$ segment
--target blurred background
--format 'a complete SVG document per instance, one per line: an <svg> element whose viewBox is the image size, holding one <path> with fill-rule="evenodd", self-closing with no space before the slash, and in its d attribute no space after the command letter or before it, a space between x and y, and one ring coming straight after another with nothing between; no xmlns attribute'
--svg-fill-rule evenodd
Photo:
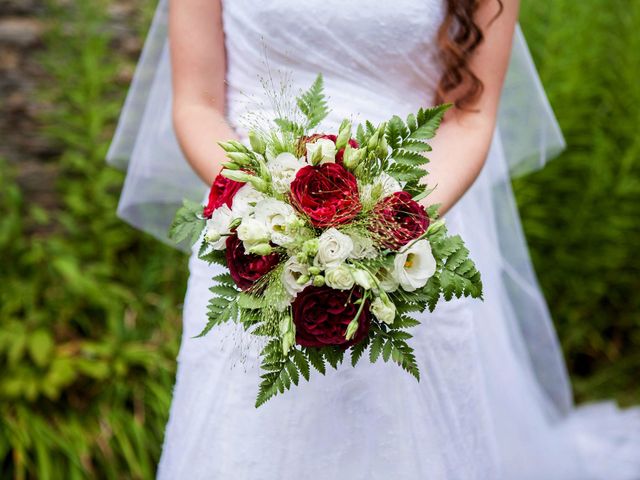
<svg viewBox="0 0 640 480"><path fill-rule="evenodd" d="M0 0L0 479L153 478L170 403L180 331L180 308L186 284L186 257L125 225L114 215L123 174L104 165L104 158L155 4L154 0ZM640 2L625 0L523 0L521 23L570 147L543 170L515 181L514 185L535 266L552 311L580 403L610 397L625 405L640 403L640 95Z"/></svg>

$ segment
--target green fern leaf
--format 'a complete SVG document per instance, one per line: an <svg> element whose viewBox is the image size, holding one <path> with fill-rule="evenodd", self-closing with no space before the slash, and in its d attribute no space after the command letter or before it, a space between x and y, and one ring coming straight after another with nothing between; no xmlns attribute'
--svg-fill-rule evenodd
<svg viewBox="0 0 640 480"><path fill-rule="evenodd" d="M323 78L320 73L308 91L305 92L297 98L297 106L307 119L307 130L315 127L328 115L329 111L323 89Z"/></svg>

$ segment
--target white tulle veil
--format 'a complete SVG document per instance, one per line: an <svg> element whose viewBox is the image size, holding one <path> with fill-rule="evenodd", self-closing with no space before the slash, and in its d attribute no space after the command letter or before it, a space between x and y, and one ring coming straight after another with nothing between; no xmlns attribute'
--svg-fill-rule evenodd
<svg viewBox="0 0 640 480"><path fill-rule="evenodd" d="M552 418L561 416L572 408L572 398L565 366L547 307L531 265L510 183L511 176L525 174L539 168L565 147L563 137L545 94L522 33L518 26L514 40L512 57L501 101L499 119L489 160L478 181L462 200L459 208L477 209L482 204L485 211L467 217L491 221L493 244L471 246L477 257L479 251L493 262L502 262L502 280L512 321L508 327L511 340L522 355L522 361L535 376L547 411ZM129 223L165 242L169 242L166 233L176 210L184 198L200 201L207 188L184 160L173 131L171 113L171 77L167 35L168 0L160 1L107 158L109 163L128 172L119 203L118 214Z"/></svg>

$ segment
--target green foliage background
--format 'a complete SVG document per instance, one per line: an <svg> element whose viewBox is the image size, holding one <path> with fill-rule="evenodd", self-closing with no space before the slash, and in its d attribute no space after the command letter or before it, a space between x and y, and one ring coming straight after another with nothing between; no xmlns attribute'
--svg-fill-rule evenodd
<svg viewBox="0 0 640 480"><path fill-rule="evenodd" d="M0 328L0 478L153 478L170 402L180 331L180 307L186 282L186 257L123 225L114 215L123 174L106 167L103 160L127 85L117 81L119 72L133 61L114 49L107 11L111 0L48 6L48 31L41 60L52 80L40 85L40 96L55 107L44 112L45 134L59 145L57 192L61 203L54 211L31 203L15 180L15 166L0 159ZM640 136L637 132L640 121L640 3L623 0L541 0L522 4L522 23L569 144L568 150L543 170L514 183L535 264L557 324L579 400L614 397L625 404L640 402L637 373L640 368L640 257L636 252L640 241ZM150 0L138 0L141 36L154 6Z"/></svg>

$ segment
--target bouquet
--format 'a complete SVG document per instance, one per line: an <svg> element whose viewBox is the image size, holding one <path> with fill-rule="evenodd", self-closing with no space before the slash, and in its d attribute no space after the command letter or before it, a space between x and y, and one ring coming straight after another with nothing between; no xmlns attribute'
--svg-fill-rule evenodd
<svg viewBox="0 0 640 480"><path fill-rule="evenodd" d="M403 120L398 115L377 126L368 121L354 130L349 120L344 120L336 133L312 133L328 113L321 74L309 89L296 98L297 116L274 118L271 128L255 128L248 131L249 146L236 141L219 142L229 159L212 185L206 206L187 201L178 212L170 233L175 241L200 241L199 258L225 266L229 271L213 278L207 323L199 337L226 322L239 322L249 335L261 337L261 378L255 407L298 384L301 377L308 381L312 367L323 375L328 367L337 368L347 353L354 368L367 350L370 361L393 361L419 380L420 374L407 330L420 324L411 314L435 309L439 299L465 296L482 297L480 275L459 236L449 236L443 220L438 218L438 205L425 208L420 202L431 192L422 181L427 174L425 152L432 150L427 142L433 138L449 105L420 110Z"/></svg>

